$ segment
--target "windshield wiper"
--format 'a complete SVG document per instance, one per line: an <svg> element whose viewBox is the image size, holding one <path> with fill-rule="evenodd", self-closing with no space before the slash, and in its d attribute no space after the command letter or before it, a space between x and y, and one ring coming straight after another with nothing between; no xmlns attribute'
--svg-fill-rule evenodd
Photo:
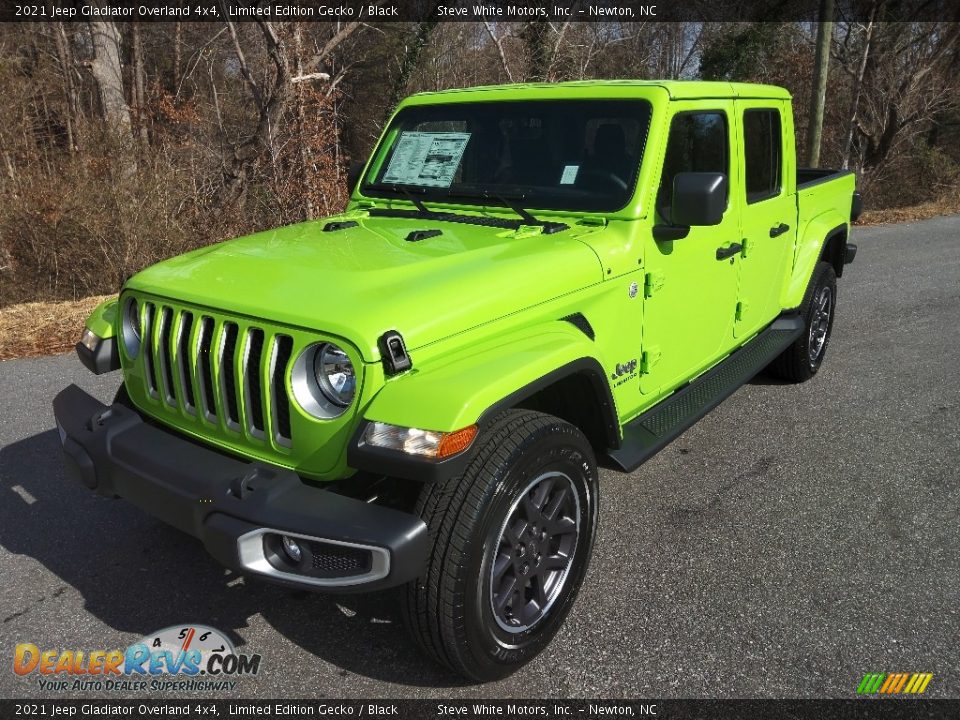
<svg viewBox="0 0 960 720"><path fill-rule="evenodd" d="M403 195L408 201L415 205L420 212L426 215L433 215L437 214L435 211L431 210L418 198L413 193L425 194L427 190L417 187L411 188L407 186L388 183L377 183L366 186L375 191L388 191Z"/></svg>
<svg viewBox="0 0 960 720"><path fill-rule="evenodd" d="M493 192L486 190L481 191L457 190L446 194L450 197L459 197L473 199L493 199L520 216L525 224L530 225L542 226L544 233L549 234L567 229L567 225L563 223L539 220L515 201L526 199L523 193L510 194Z"/></svg>

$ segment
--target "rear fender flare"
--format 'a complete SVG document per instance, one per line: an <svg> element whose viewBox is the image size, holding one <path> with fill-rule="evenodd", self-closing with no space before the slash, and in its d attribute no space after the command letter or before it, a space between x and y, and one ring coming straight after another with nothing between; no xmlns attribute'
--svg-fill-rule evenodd
<svg viewBox="0 0 960 720"><path fill-rule="evenodd" d="M820 259L825 244L834 236L847 233L849 226L848 219L834 209L820 215L807 224L802 235L798 240L792 272L787 282L781 304L784 309L792 309L798 307L802 302L809 282L815 267Z"/></svg>

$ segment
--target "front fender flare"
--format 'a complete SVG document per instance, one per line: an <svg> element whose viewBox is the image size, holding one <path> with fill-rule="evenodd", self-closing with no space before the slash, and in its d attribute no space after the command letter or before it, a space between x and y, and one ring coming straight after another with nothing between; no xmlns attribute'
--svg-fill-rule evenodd
<svg viewBox="0 0 960 720"><path fill-rule="evenodd" d="M592 381L603 409L611 446L619 445L619 427L615 405L594 343L569 323L558 321L539 328L499 337L472 348L464 349L389 380L366 409L364 419L349 446L348 464L357 469L422 480L437 480L462 470L463 459L459 456L440 462L412 458L401 453L360 446L360 439L367 424L374 421L400 426L447 432L478 424L482 427L501 410L511 407L548 385L571 374L584 373Z"/></svg>
<svg viewBox="0 0 960 720"><path fill-rule="evenodd" d="M90 314L87 319L85 326L102 339L112 338L116 334L118 313L118 298L112 297L99 304Z"/></svg>

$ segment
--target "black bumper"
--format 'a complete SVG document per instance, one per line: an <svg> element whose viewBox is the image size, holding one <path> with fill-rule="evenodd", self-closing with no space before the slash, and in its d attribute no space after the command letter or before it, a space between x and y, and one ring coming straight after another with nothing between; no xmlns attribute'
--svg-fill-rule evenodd
<svg viewBox="0 0 960 720"><path fill-rule="evenodd" d="M220 453L145 422L137 412L123 405L105 406L73 384L55 397L53 407L68 468L85 486L105 496L125 498L153 516L203 541L208 552L224 565L244 574L255 574L273 582L321 591L367 591L405 583L421 573L428 551L427 528L422 520L414 515L357 500L305 484L293 471L262 463L249 463ZM302 560L296 564L282 549L280 535L292 536L302 549Z"/></svg>

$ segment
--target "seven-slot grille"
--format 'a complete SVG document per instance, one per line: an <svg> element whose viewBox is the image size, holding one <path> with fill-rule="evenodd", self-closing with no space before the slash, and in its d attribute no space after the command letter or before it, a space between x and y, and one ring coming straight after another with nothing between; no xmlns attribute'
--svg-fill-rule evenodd
<svg viewBox="0 0 960 720"><path fill-rule="evenodd" d="M278 449L288 449L292 446L289 399L284 378L292 358L293 340L291 336L254 326L242 326L237 322L154 302L144 302L142 324L145 379L148 393L171 408L183 410L189 415L263 441L268 441Z"/></svg>

